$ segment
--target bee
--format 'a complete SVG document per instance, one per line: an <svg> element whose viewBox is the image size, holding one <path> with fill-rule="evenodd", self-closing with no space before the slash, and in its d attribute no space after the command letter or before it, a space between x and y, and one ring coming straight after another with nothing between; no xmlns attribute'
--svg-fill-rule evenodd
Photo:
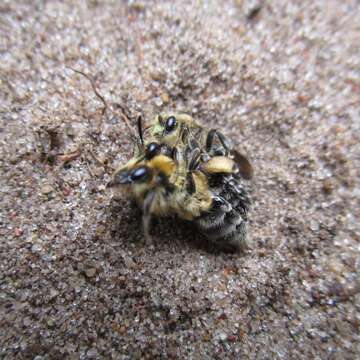
<svg viewBox="0 0 360 360"><path fill-rule="evenodd" d="M177 149L187 146L190 151L198 146L202 151L202 156L205 161L214 156L224 156L232 158L238 166L238 170L242 178L249 181L253 175L253 169L247 158L232 147L230 143L223 134L216 129L208 129L199 125L189 114L164 113L156 116L153 122L149 127L150 135L153 139L170 147L177 147Z"/></svg>
<svg viewBox="0 0 360 360"><path fill-rule="evenodd" d="M241 177L249 177L251 166L245 157L239 154L230 147L229 143L222 134L215 130L208 130L197 124L189 115L183 114L176 115L170 114L166 116L159 115L148 129L149 136L144 138L141 118L138 119L138 139L134 139L135 147L133 156L128 163L114 171L111 186L127 186L129 191L143 209L143 224L146 241L150 241L149 228L152 215L159 216L176 215L182 219L193 221L207 238L224 248L239 249L246 247L245 225L250 204L250 200ZM214 141L216 135L218 143Z"/></svg>
<svg viewBox="0 0 360 360"><path fill-rule="evenodd" d="M168 146L151 141L147 143L144 142L143 134L141 124L141 120L138 121L139 139L135 143L135 147L133 157L124 165L115 170L112 179L108 185L112 187L125 186L143 210L143 225L146 242L151 242L149 231L151 216L162 216L177 215L179 218L191 221L201 216L201 214L211 207L212 199L212 195L208 188L205 174L199 171L194 171L191 175L192 183L196 192L190 194L185 190L187 178L179 168L174 160L169 156L162 153L162 151L168 152Z"/></svg>
<svg viewBox="0 0 360 360"><path fill-rule="evenodd" d="M230 143L222 133L215 129L208 129L200 125L188 114L165 113L157 115L149 129L152 137L168 146L176 146L180 153L184 154L185 158L187 153L199 148L200 158L197 165L206 174L209 188L213 195L213 202L211 208L200 217L196 222L201 231L209 238L217 243L232 247L246 247L245 225L247 221L247 216L250 206L250 202L245 181L251 179L253 175L253 169L247 158L232 147Z"/></svg>

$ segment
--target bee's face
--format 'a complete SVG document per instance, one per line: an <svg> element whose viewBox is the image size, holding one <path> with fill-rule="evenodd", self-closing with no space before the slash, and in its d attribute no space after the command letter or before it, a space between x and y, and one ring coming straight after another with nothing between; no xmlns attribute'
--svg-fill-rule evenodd
<svg viewBox="0 0 360 360"><path fill-rule="evenodd" d="M181 133L184 127L185 126L190 127L196 124L191 116L184 114L173 114L162 114L158 115L150 128L150 132L152 136L160 142L170 146L175 146L181 136Z"/></svg>
<svg viewBox="0 0 360 360"><path fill-rule="evenodd" d="M132 159L124 166L116 170L113 175L112 179L108 185L116 190L115 193L119 192L121 193L125 192L129 193L133 193L136 197L146 193L149 190L154 187L153 183L154 175L154 171L150 167L145 165L144 161L138 158L136 162Z"/></svg>
<svg viewBox="0 0 360 360"><path fill-rule="evenodd" d="M144 165L138 165L132 169L128 169L126 168L119 171L115 173L113 180L114 183L121 185L129 185L140 184L146 182L151 182L152 172L150 168Z"/></svg>
<svg viewBox="0 0 360 360"><path fill-rule="evenodd" d="M174 172L175 168L175 164L169 157L160 154L155 156L150 160L146 159L145 157L133 158L124 166L116 170L108 186L119 188L124 186L129 188L130 192L134 194L138 198L142 198L149 190L159 189L163 186L168 184L168 180Z"/></svg>

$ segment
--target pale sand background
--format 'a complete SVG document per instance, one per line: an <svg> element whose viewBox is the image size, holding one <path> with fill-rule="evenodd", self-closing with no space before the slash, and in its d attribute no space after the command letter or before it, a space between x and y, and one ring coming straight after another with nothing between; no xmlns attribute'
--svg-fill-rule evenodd
<svg viewBox="0 0 360 360"><path fill-rule="evenodd" d="M0 357L8 359L186 358L297 359L354 359L359 352L359 260L360 16L360 1L175 1L20 1L0 1L0 132L1 150ZM139 111L149 120L160 110L181 110L193 114L206 126L220 128L253 162L256 174L253 184L254 207L248 232L255 248L242 256L212 252L200 242L194 229L176 220L163 220L154 223L155 248L141 246L141 212L127 200L113 201L103 187L109 179L102 162L114 167L129 158L131 149L127 130L117 107L105 117L87 79L64 67L68 65L93 75L98 87L109 104L120 104L134 120ZM59 167L63 154L80 151L65 167ZM46 161L40 157L41 145L50 152ZM263 5L256 15L252 9L255 3Z"/></svg>

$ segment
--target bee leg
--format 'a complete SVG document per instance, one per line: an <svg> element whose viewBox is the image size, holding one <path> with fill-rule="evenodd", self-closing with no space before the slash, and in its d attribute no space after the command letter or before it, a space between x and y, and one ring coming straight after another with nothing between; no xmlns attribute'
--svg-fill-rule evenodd
<svg viewBox="0 0 360 360"><path fill-rule="evenodd" d="M176 147L172 147L174 148L171 151L171 157L174 161L176 166L177 167L179 163L179 153Z"/></svg>
<svg viewBox="0 0 360 360"><path fill-rule="evenodd" d="M199 148L195 148L192 152L191 155L190 160L188 163L188 169L190 172L198 168L200 161L201 156L201 152Z"/></svg>
<svg viewBox="0 0 360 360"><path fill-rule="evenodd" d="M214 138L215 136L216 135L224 149L226 153L225 154L227 156L230 150L230 145L224 135L217 130L215 129L211 129L208 133L206 140L206 151L209 152L213 149Z"/></svg>
<svg viewBox="0 0 360 360"><path fill-rule="evenodd" d="M210 152L211 149L213 144L215 134L216 130L215 129L211 129L208 133L206 139L206 151L209 152Z"/></svg>
<svg viewBox="0 0 360 360"><path fill-rule="evenodd" d="M189 194L193 194L196 190L196 189L192 173L195 170L199 167L201 156L201 152L199 148L195 148L192 152L187 160L188 165L187 168L188 170L186 176L186 187L187 191ZM188 152L188 149L185 151Z"/></svg>
<svg viewBox="0 0 360 360"><path fill-rule="evenodd" d="M143 225L145 240L146 244L150 244L152 243L152 239L150 235L150 230L151 217L152 207L153 201L155 197L155 193L153 192L149 192L146 196L143 205L143 216L142 221L143 219Z"/></svg>
<svg viewBox="0 0 360 360"><path fill-rule="evenodd" d="M204 129L200 127L193 135L194 138L199 139L201 135L201 133L202 133Z"/></svg>
<svg viewBox="0 0 360 360"><path fill-rule="evenodd" d="M226 151L228 153L230 150L230 144L228 140L227 140L223 134L217 131L216 132L216 133L220 142Z"/></svg>
<svg viewBox="0 0 360 360"><path fill-rule="evenodd" d="M177 173L175 174L179 174L179 168L180 158L180 154L176 146L174 146L171 150L170 156L173 160L175 164L176 168L175 172Z"/></svg>
<svg viewBox="0 0 360 360"><path fill-rule="evenodd" d="M191 195L191 194L195 193L196 189L194 181L192 174L192 172L188 172L186 176L186 189L187 193Z"/></svg>
<svg viewBox="0 0 360 360"><path fill-rule="evenodd" d="M189 134L189 130L188 127L183 124L181 124L181 128L179 133L179 137L176 144L177 145L180 140L185 144L187 142Z"/></svg>

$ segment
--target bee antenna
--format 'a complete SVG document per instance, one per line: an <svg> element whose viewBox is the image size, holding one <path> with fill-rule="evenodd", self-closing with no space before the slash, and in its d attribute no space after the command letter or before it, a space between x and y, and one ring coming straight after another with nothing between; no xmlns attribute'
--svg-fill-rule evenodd
<svg viewBox="0 0 360 360"><path fill-rule="evenodd" d="M140 114L137 119L138 134L139 136L142 147L144 147L143 131L142 126L142 117Z"/></svg>
<svg viewBox="0 0 360 360"><path fill-rule="evenodd" d="M120 104L117 103L115 104L121 111L120 115L122 119L123 119L125 124L129 130L131 134L135 137L136 137L135 131L134 130L130 124L128 116L126 113L124 106L123 106Z"/></svg>
<svg viewBox="0 0 360 360"><path fill-rule="evenodd" d="M102 114L103 116L108 107L107 103L105 99L100 93L97 88L94 80L91 76L87 74L82 71L75 69L69 66L66 66L66 67L74 72L79 74L83 76L89 81L94 92L96 96L103 104Z"/></svg>
<svg viewBox="0 0 360 360"><path fill-rule="evenodd" d="M82 71L75 69L69 66L65 66L74 72L79 74L85 77L90 83L93 90L93 91L98 99L103 103L102 114L103 115L105 114L107 118L106 111L107 111L109 107L103 95L101 95L97 88L94 80L91 76L87 74ZM121 116L125 123L125 124L131 133L134 134L134 131L130 124L128 119L122 106L119 106L122 112Z"/></svg>

